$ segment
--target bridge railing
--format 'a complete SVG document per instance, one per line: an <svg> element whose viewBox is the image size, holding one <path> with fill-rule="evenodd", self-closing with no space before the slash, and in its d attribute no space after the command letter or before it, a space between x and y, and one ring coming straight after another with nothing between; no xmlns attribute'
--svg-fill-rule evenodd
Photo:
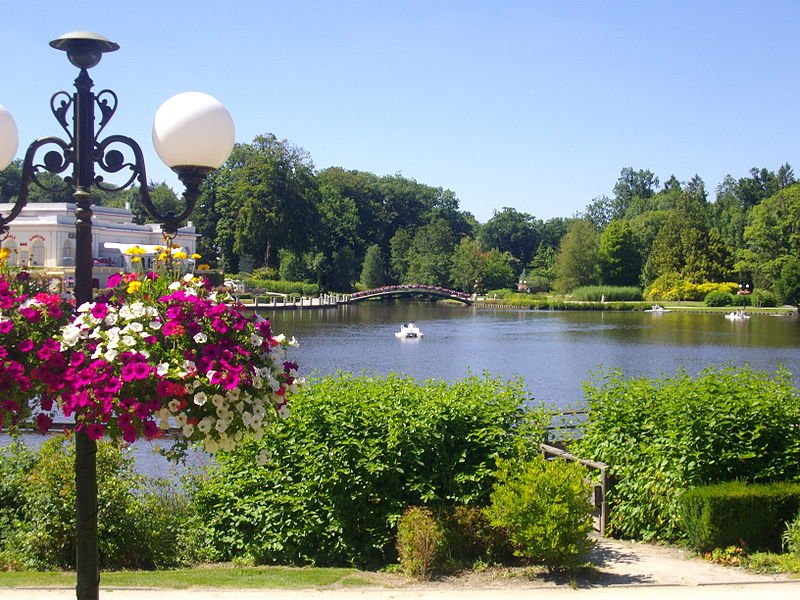
<svg viewBox="0 0 800 600"><path fill-rule="evenodd" d="M467 303L472 303L472 296L466 293L446 288L421 284L406 284L404 285L391 285L353 293L350 296L351 301L355 301L368 298L382 295L409 294L418 293L436 295L442 297L455 299Z"/></svg>

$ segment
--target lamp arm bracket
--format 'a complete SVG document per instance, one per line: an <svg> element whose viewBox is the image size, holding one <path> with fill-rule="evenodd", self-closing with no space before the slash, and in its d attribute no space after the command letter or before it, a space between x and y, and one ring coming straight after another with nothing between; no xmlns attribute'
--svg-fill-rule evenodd
<svg viewBox="0 0 800 600"><path fill-rule="evenodd" d="M37 173L43 171L54 173L64 172L72 161L73 157L71 146L62 139L55 137L47 137L35 141L29 145L23 160L19 192L13 207L7 216L0 215L0 241L8 237L9 229L8 224L19 216L23 208L27 205L29 194L29 187L31 182L48 191L55 192L62 192L69 188L72 182L65 179L65 186L54 189L47 186L38 180ZM54 150L46 153L43 164L35 164L34 162L37 151L46 144L55 144L61 148L61 153Z"/></svg>
<svg viewBox="0 0 800 600"><path fill-rule="evenodd" d="M128 188L138 180L141 186L146 187L147 183L145 164L142 151L137 142L128 136L118 135L111 135L97 142L94 149L94 161L105 173L117 173L126 168L130 170L130 177L121 185L114 185L104 184L104 179L102 175L97 175L93 182L96 187L104 191L117 192ZM116 148L108 149L115 144L127 147L133 154L133 161L126 160L124 153Z"/></svg>

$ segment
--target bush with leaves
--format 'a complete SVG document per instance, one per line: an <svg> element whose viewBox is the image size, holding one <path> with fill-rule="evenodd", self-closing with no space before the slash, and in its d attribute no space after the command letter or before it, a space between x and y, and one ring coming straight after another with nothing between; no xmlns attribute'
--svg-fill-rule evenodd
<svg viewBox="0 0 800 600"><path fill-rule="evenodd" d="M707 294L704 299L704 304L709 307L719 307L730 306L735 303L735 298L731 293L720 291L712 291Z"/></svg>
<svg viewBox="0 0 800 600"><path fill-rule="evenodd" d="M219 454L217 468L193 490L193 502L206 524L211 542L223 559L248 558L257 563L380 566L394 562L396 523L407 507L426 505L434 509L455 504L479 505L487 501L494 478L495 457L515 454L517 440L530 434L534 445L541 437L544 422L523 406L527 399L521 383L473 377L451 384L439 381L419 382L404 376L372 377L341 374L316 381L293 399L292 418L266 427L262 440L247 443L239 450Z"/></svg>
<svg viewBox="0 0 800 600"><path fill-rule="evenodd" d="M400 568L407 575L419 580L430 580L434 573L442 569L445 552L445 533L443 527L430 509L423 507L409 507L399 520L397 530L397 549Z"/></svg>
<svg viewBox="0 0 800 600"><path fill-rule="evenodd" d="M712 367L692 376L682 371L665 378L627 378L619 371L600 373L584 386L589 412L584 435L575 451L582 456L609 464L614 483L608 497L610 503L609 532L617 536L647 540L677 540L682 538L678 500L683 491L691 487L728 481L765 482L797 479L800 475L800 395L788 370L780 368L773 374L748 368Z"/></svg>
<svg viewBox="0 0 800 600"><path fill-rule="evenodd" d="M797 516L786 524L786 528L782 535L782 547L786 552L800 556L800 512Z"/></svg>
<svg viewBox="0 0 800 600"><path fill-rule="evenodd" d="M11 557L17 555L13 548L7 546L17 525L22 517L24 506L24 498L23 491L27 475L35 463L35 454L19 441L15 441L0 449L0 571L6 569L21 568L20 560Z"/></svg>
<svg viewBox="0 0 800 600"><path fill-rule="evenodd" d="M551 571L571 571L581 565L592 546L589 534L592 528L592 508L588 501L589 487L585 480L587 473L584 467L576 463L558 460L549 461L538 455L536 458L522 463L515 461L501 461L490 504L485 511L491 524L505 530L516 555L546 566Z"/></svg>
<svg viewBox="0 0 800 600"><path fill-rule="evenodd" d="M200 544L193 542L187 526L192 510L184 497L156 483L146 486L144 480L134 472L130 455L112 442L100 442L98 446L97 464L98 476L98 530L100 567L104 569L170 567L193 562L195 556L201 556ZM71 439L56 437L46 441L37 452L4 450L0 468L4 474L13 470L14 476L10 478L18 495L15 507L6 502L5 508L0 508L0 520L13 511L14 521L5 525L0 547L0 555L6 568L35 568L46 569L75 568L75 500L74 445Z"/></svg>

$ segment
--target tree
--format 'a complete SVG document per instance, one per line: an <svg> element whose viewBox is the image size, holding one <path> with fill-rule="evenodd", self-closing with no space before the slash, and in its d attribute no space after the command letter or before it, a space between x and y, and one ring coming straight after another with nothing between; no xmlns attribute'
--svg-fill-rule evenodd
<svg viewBox="0 0 800 600"><path fill-rule="evenodd" d="M539 244L536 219L529 214L519 212L512 208L506 207L499 211L495 211L491 219L480 228L479 240L483 248L487 250L495 248L501 251L507 251L523 265L529 262Z"/></svg>
<svg viewBox="0 0 800 600"><path fill-rule="evenodd" d="M452 256L455 243L455 237L447 222L441 219L437 219L419 229L414 236L408 255L408 270L402 283L442 286L449 286Z"/></svg>
<svg viewBox="0 0 800 600"><path fill-rule="evenodd" d="M462 238L453 253L450 277L451 285L456 289L469 293L475 292L476 286L485 289L499 289L511 287L516 277L516 260L510 253L492 249L488 251L482 251L479 243L471 238Z"/></svg>
<svg viewBox="0 0 800 600"><path fill-rule="evenodd" d="M655 238L646 269L648 283L664 273L677 272L686 280L696 282L729 280L732 272L732 257L722 241L717 230L709 226L709 214L706 205L694 198L684 194L675 209L669 211L666 220Z"/></svg>
<svg viewBox="0 0 800 600"><path fill-rule="evenodd" d="M313 236L315 248L326 258L319 264L327 266L317 274L318 282L323 289L334 289L340 291L348 291L359 276L359 268L364 252L364 243L361 237L361 222L359 212L355 202L352 198L341 195L338 189L333 189L326 186L320 190L320 200L317 206L318 214L318 226Z"/></svg>
<svg viewBox="0 0 800 600"><path fill-rule="evenodd" d="M614 196L613 205L612 219L618 219L623 218L636 198L642 199L646 199L655 195L659 182L658 178L654 174L648 170L635 170L631 167L626 167L621 170L620 175L613 189Z"/></svg>
<svg viewBox="0 0 800 600"><path fill-rule="evenodd" d="M631 286L639 284L641 265L641 259L633 232L628 221L612 221L600 236L599 257L600 278L603 283L608 285Z"/></svg>
<svg viewBox="0 0 800 600"><path fill-rule="evenodd" d="M603 194L593 199L580 216L582 218L592 223L595 228L599 231L603 230L613 219L614 206L612 200Z"/></svg>
<svg viewBox="0 0 800 600"><path fill-rule="evenodd" d="M465 237L459 243L455 248L452 257L452 263L450 277L451 285L456 289L467 292L471 292L476 282L482 282L484 273L483 265L484 263L484 255L477 240Z"/></svg>
<svg viewBox="0 0 800 600"><path fill-rule="evenodd" d="M184 204L170 187L164 182L157 184L150 182L148 189L151 201L162 215L172 214L177 215L184 209ZM143 224L153 220L141 202L138 187L127 194L128 196L133 217L132 216L133 223Z"/></svg>
<svg viewBox="0 0 800 600"><path fill-rule="evenodd" d="M306 152L285 140L280 141L272 134L259 135L249 144L237 144L226 163L209 178L199 205L205 216L197 221L206 244L217 254L218 261L236 270L241 257L250 256L255 267L267 266L276 267L279 250L284 247L300 253L308 251L317 216L316 207L318 193L311 160Z"/></svg>
<svg viewBox="0 0 800 600"><path fill-rule="evenodd" d="M555 267L557 254L557 250L553 247L540 244L540 246L530 263L527 269L527 283L528 289L532 292L542 292L552 290L555 278Z"/></svg>
<svg viewBox="0 0 800 600"><path fill-rule="evenodd" d="M696 174L692 178L685 186L685 192L692 197L704 203L708 201L708 195L702 178Z"/></svg>
<svg viewBox="0 0 800 600"><path fill-rule="evenodd" d="M398 283L404 281L409 268L409 254L411 250L413 239L408 230L404 229L399 229L393 236L390 241L390 274L394 282Z"/></svg>
<svg viewBox="0 0 800 600"><path fill-rule="evenodd" d="M4 170L0 171L0 203L9 203L14 201L19 191L21 179L22 163L21 159L16 159Z"/></svg>
<svg viewBox="0 0 800 600"><path fill-rule="evenodd" d="M787 304L791 304L800 307L800 261L795 257L788 257L781 268L780 276L775 285L775 289L782 303Z"/></svg>
<svg viewBox="0 0 800 600"><path fill-rule="evenodd" d="M561 293L566 293L579 286L598 284L599 280L598 256L599 246L598 235L589 221L580 219L573 221L567 233L562 240L556 260L555 270L556 272L555 289Z"/></svg>
<svg viewBox="0 0 800 600"><path fill-rule="evenodd" d="M367 249L362 266L360 281L367 289L377 288L385 284L386 272L385 264L379 244L373 244Z"/></svg>
<svg viewBox="0 0 800 600"><path fill-rule="evenodd" d="M744 235L746 247L738 254L737 270L753 273L755 286L770 288L781 278L784 264L788 259L800 256L800 182L780 191L753 208L750 214L750 224L745 228Z"/></svg>

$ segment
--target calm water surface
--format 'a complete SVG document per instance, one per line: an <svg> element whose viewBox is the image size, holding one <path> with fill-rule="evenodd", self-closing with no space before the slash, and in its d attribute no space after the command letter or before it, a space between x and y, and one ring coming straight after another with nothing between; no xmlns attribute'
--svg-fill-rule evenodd
<svg viewBox="0 0 800 600"><path fill-rule="evenodd" d="M800 377L800 318L757 315L746 321L730 321L720 313L660 313L562 312L518 310L491 310L453 305L396 301L363 303L336 309L311 309L263 312L272 322L274 332L297 336L301 347L290 350L290 358L299 362L302 376L313 377L342 371L371 374L403 373L419 379L457 380L471 374L487 373L507 379L522 377L531 396L537 401L556 406L571 406L582 403L581 383L600 370L617 368L632 376L667 376L682 368L693 374L709 365L745 365L772 371L781 364ZM156 454L148 442L136 442L134 453L139 469L151 475L170 477L181 471ZM415 320L425 336L421 339L397 339L394 334L403 322ZM8 437L0 434L0 445L7 443ZM34 444L42 438L26 436Z"/></svg>
<svg viewBox="0 0 800 600"><path fill-rule="evenodd" d="M629 375L666 376L681 368L694 373L709 365L732 364L771 370L782 364L800 376L800 321L794 316L755 315L747 321L731 321L719 313L633 313L509 310L492 310L437 304L400 302L363 303L339 309L279 311L263 313L272 322L274 332L297 336L301 347L291 350L305 376L324 375L340 370L361 373L405 373L421 379L435 378L452 381L470 374L488 373L508 379L521 376L534 399L558 406L574 405L582 400L581 384L598 370L619 368ZM425 336L421 339L397 339L393 334L407 320L415 320Z"/></svg>

